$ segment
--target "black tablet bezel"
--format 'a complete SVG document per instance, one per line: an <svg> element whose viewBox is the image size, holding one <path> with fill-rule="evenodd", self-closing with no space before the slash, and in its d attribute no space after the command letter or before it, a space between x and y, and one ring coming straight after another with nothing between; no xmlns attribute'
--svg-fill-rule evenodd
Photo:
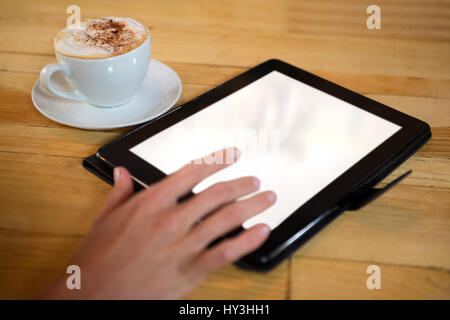
<svg viewBox="0 0 450 320"><path fill-rule="evenodd" d="M337 207L342 200L347 198L362 188L371 178L376 177L382 168L397 155L411 147L416 141L430 130L428 124L373 100L277 59L271 59L251 69L215 88L159 117L100 148L97 154L112 166L124 166L130 170L131 175L147 185L166 177L164 173L128 150L161 131L190 116L273 71L277 71L329 94L400 126L400 130L345 172L290 215L286 220L273 230L268 240L257 250L245 258L249 265L260 266L263 270L265 265L271 265L271 261L276 259L283 251L288 250L289 245L303 235L301 230L306 230L314 224L327 219L331 209Z"/></svg>

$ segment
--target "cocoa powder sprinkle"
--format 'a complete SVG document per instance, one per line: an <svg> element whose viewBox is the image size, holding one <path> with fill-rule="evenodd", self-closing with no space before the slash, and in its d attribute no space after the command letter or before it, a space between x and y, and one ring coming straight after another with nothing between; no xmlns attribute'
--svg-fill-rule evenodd
<svg viewBox="0 0 450 320"><path fill-rule="evenodd" d="M86 29L87 41L88 45L102 48L110 53L119 54L127 51L136 46L137 39L133 31L129 30L126 23L122 21L115 21L111 19L106 19L104 18L100 20L95 20L89 23L88 24Z"/></svg>

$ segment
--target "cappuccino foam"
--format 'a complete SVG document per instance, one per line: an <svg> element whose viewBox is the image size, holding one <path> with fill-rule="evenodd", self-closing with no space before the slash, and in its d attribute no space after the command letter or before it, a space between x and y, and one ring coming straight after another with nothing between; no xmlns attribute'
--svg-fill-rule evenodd
<svg viewBox="0 0 450 320"><path fill-rule="evenodd" d="M89 59L107 58L123 54L134 49L143 43L149 34L147 28L135 20L130 18L108 17L99 19L89 19L82 22L80 28L72 29L66 28L60 31L54 41L55 50L66 56Z"/></svg>

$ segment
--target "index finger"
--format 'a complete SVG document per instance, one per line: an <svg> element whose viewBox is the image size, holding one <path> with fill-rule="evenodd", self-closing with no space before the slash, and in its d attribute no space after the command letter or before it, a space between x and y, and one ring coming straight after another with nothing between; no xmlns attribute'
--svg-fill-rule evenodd
<svg viewBox="0 0 450 320"><path fill-rule="evenodd" d="M194 160L187 164L177 171L150 187L149 189L160 188L166 194L169 201L174 202L192 190L196 185L209 176L235 163L240 158L240 151L235 147L231 147L216 151L204 157Z"/></svg>

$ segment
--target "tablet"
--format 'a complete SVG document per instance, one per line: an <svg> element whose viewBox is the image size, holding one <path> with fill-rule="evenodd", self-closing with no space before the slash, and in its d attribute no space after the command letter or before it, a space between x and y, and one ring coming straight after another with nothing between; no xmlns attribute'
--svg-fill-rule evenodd
<svg viewBox="0 0 450 320"><path fill-rule="evenodd" d="M274 190L277 194L277 203L265 211L247 220L237 232L259 223L267 223L272 230L270 237L260 248L242 259L237 265L258 270L269 270L334 217L347 208L356 195L361 195L401 163L429 139L431 132L426 123L279 60L269 60L214 89L108 144L98 151L98 156L112 166L124 166L128 168L134 180L142 185L147 186L182 167L187 162L228 146L237 146L243 154L237 163L209 177L193 189L194 194L218 182L248 175L257 176L261 181L261 190Z"/></svg>

